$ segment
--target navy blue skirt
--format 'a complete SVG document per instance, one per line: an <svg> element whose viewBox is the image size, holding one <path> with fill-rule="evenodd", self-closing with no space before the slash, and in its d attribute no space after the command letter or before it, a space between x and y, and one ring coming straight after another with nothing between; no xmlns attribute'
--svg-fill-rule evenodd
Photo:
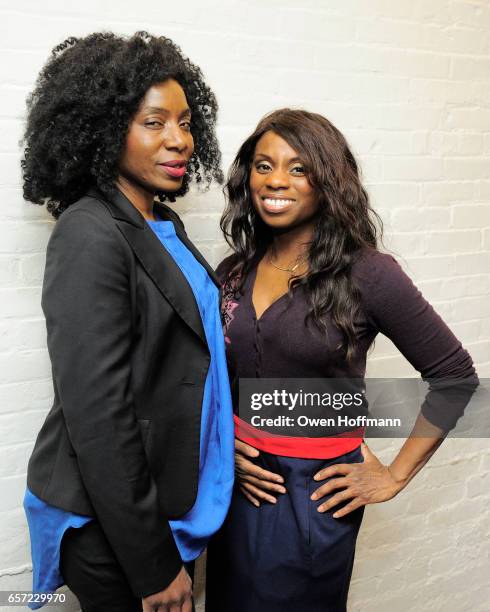
<svg viewBox="0 0 490 612"><path fill-rule="evenodd" d="M339 506L326 513L317 513L317 507L326 499L311 501L309 496L323 483L313 482L313 476L322 468L332 464L363 462L362 454L359 448L342 456L327 460L297 459L261 453L256 461L261 467L280 474L284 477L287 494L279 494L276 505L265 502L258 508L251 504L236 487L234 492L230 511L223 527L210 542L208 549L206 587L206 612L345 612L348 592L354 559L356 540L365 508L360 508L342 518L335 519L331 516Z"/></svg>

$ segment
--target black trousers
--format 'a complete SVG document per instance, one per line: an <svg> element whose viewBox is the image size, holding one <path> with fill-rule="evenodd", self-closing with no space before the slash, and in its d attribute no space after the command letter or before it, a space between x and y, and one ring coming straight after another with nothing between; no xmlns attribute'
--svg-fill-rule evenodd
<svg viewBox="0 0 490 612"><path fill-rule="evenodd" d="M92 521L83 527L69 529L64 535L61 546L60 569L65 583L77 597L83 612L142 612L141 599L134 596L123 572L98 522ZM189 575L193 578L194 563L185 565Z"/></svg>

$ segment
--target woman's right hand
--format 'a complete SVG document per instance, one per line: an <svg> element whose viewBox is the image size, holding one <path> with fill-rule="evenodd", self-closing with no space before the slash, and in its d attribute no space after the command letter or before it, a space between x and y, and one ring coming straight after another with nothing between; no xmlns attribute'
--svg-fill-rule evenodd
<svg viewBox="0 0 490 612"><path fill-rule="evenodd" d="M251 503L258 507L260 506L260 500L275 504L277 500L270 492L279 493L285 493L286 489L282 484L284 481L283 477L278 474L262 469L250 460L259 456L259 451L253 447L235 438L235 466L236 476L242 493Z"/></svg>
<svg viewBox="0 0 490 612"><path fill-rule="evenodd" d="M160 612L192 612L192 582L185 568L183 566L179 573L166 589L142 599L143 612L152 612L156 610Z"/></svg>

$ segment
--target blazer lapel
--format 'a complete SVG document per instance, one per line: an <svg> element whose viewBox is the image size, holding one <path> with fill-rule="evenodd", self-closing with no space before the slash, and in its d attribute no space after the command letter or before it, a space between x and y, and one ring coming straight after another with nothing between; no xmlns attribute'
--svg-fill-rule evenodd
<svg viewBox="0 0 490 612"><path fill-rule="evenodd" d="M187 235L181 228L176 225L176 232L181 240L193 254L199 262L204 267L215 284L220 288L220 282L218 278L213 269L201 253L189 239Z"/></svg>
<svg viewBox="0 0 490 612"><path fill-rule="evenodd" d="M181 270L169 253L165 249L149 226L139 229L129 225L118 222L117 225L126 238L146 272L151 277L162 294L168 300L179 315L200 338L207 345L206 339L199 310L193 292Z"/></svg>
<svg viewBox="0 0 490 612"><path fill-rule="evenodd" d="M166 206L158 202L155 202L154 209L161 218L171 220L175 226L176 233L179 238L191 252L203 267L204 267L215 284L220 288L221 284L213 269L204 257L188 237L181 223L175 223L172 217L176 214Z"/></svg>
<svg viewBox="0 0 490 612"><path fill-rule="evenodd" d="M120 191L108 202L107 198L95 191L89 193L108 207L112 215L116 220L117 226L128 242L140 263L164 297L172 306L177 313L207 346L206 338L199 310L193 292L181 270L169 253L165 249L139 212Z"/></svg>

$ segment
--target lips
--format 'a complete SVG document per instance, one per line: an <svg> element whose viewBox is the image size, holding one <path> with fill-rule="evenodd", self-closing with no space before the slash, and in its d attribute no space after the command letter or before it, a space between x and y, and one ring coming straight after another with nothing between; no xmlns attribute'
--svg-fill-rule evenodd
<svg viewBox="0 0 490 612"><path fill-rule="evenodd" d="M295 200L293 199L281 197L281 198L271 196L261 197L263 207L266 212L273 213L278 213L283 212L291 208L294 204Z"/></svg>
<svg viewBox="0 0 490 612"><path fill-rule="evenodd" d="M158 164L169 176L174 178L178 178L182 177L185 173L187 164L185 160L171 160L166 162Z"/></svg>

